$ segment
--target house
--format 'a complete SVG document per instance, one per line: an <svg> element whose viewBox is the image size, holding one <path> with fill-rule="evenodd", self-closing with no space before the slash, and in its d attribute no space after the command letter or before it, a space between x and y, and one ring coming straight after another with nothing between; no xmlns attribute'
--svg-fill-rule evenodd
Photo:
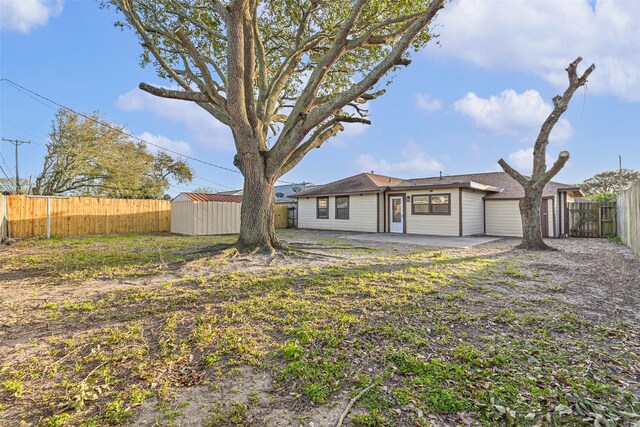
<svg viewBox="0 0 640 427"><path fill-rule="evenodd" d="M298 228L384 233L382 232L454 236L490 235L497 236L522 236L522 227L518 201L525 195L522 187L505 172L486 173L411 179L406 180L372 173L363 173L294 194L298 201ZM555 237L566 235L568 228L568 204L574 196L579 195L579 187L551 182L544 189L541 210L541 222L543 237Z"/></svg>
<svg viewBox="0 0 640 427"><path fill-rule="evenodd" d="M171 233L195 235L237 234L240 229L242 196L216 193L212 194L182 192L171 201Z"/></svg>
<svg viewBox="0 0 640 427"><path fill-rule="evenodd" d="M310 189L316 186L312 183L306 182L300 183L294 183L283 185L278 185L274 186L274 191L275 203L295 203L298 201L291 196L296 193ZM222 192L216 194L221 194L242 195L244 190L240 189L238 190L233 190Z"/></svg>

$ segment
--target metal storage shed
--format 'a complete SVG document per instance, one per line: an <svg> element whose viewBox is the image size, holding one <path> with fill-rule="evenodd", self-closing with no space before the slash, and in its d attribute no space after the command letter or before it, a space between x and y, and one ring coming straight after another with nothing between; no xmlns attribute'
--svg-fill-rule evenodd
<svg viewBox="0 0 640 427"><path fill-rule="evenodd" d="M240 232L242 195L215 194L188 193L183 192L173 199L171 205L171 233L194 235L235 234Z"/></svg>

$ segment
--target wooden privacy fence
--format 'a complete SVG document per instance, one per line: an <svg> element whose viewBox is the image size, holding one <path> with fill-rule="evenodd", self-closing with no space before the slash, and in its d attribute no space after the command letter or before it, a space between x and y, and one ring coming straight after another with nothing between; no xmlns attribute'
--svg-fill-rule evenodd
<svg viewBox="0 0 640 427"><path fill-rule="evenodd" d="M7 210L7 203L6 196L0 194L0 241L6 237L8 237L8 231Z"/></svg>
<svg viewBox="0 0 640 427"><path fill-rule="evenodd" d="M287 215L288 211L288 204L284 203L276 203L274 206L274 223L276 229L284 229L288 228L288 219Z"/></svg>
<svg viewBox="0 0 640 427"><path fill-rule="evenodd" d="M610 237L616 235L616 203L605 204L580 202L578 203L569 203L569 236L576 237Z"/></svg>
<svg viewBox="0 0 640 427"><path fill-rule="evenodd" d="M157 232L170 231L171 211L171 203L163 200L114 199L103 199L87 197L50 198L50 221L51 235L71 235L104 234L138 232ZM45 198L35 198L22 195L6 196L7 206L8 233L11 238L27 238L46 235L47 219L47 202Z"/></svg>
<svg viewBox="0 0 640 427"><path fill-rule="evenodd" d="M618 208L617 213L618 235L635 253L640 258L640 182L637 182L628 189L618 195L617 204Z"/></svg>

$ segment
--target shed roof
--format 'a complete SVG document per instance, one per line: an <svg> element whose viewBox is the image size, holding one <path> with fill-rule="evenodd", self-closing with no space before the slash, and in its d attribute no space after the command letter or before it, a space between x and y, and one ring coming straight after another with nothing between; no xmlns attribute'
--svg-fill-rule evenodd
<svg viewBox="0 0 640 427"><path fill-rule="evenodd" d="M187 201L210 202L225 202L242 203L243 197L240 195L220 194L216 193L208 194L210 193L196 193L182 192L172 201L184 201L185 197Z"/></svg>

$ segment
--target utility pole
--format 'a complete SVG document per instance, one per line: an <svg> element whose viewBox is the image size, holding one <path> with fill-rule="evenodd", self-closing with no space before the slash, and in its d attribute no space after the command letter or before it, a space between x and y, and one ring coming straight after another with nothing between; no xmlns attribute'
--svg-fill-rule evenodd
<svg viewBox="0 0 640 427"><path fill-rule="evenodd" d="M622 191L623 187L622 168L622 159L620 154L619 156L619 177L620 191Z"/></svg>
<svg viewBox="0 0 640 427"><path fill-rule="evenodd" d="M29 141L25 141L16 139L12 140L10 139L2 138L2 140L14 144L15 148L15 160L16 164L15 168L16 178L16 194L20 194L19 168L19 159L18 154L19 150L19 146L23 144L28 144L32 143Z"/></svg>

